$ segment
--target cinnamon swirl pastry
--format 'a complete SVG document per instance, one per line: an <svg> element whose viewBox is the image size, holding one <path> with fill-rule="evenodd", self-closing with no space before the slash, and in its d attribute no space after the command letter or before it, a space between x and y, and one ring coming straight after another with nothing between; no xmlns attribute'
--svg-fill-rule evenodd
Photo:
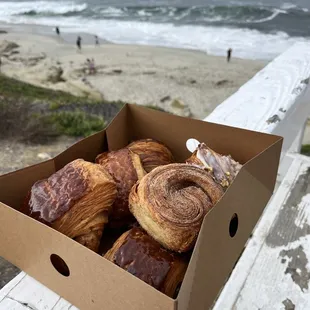
<svg viewBox="0 0 310 310"><path fill-rule="evenodd" d="M216 204L223 194L223 190L220 185L216 183L208 173L201 168L186 164L172 164L164 166L158 167L142 178L142 180L134 185L131 191L129 199L130 205L130 210L147 233L161 244L168 249L179 252L185 252L193 248L203 221L204 217L211 208Z"/></svg>
<svg viewBox="0 0 310 310"><path fill-rule="evenodd" d="M106 152L97 156L96 162L105 168L113 178L116 183L117 189L117 196L113 205L112 213L110 216L109 225L113 228L120 228L131 223L134 219L129 210L128 201L129 194L132 187L135 183L145 175L145 172L142 166L139 156L128 149L124 148L117 151Z"/></svg>
<svg viewBox="0 0 310 310"><path fill-rule="evenodd" d="M223 188L227 188L231 184L241 168L243 166L237 162L229 155L227 156L221 155L217 153L208 147L205 143L201 143L192 155L186 162L190 164L198 166L204 169L210 173L216 182L218 182Z"/></svg>
<svg viewBox="0 0 310 310"><path fill-rule="evenodd" d="M132 142L128 147L128 148L135 153L139 155L144 168L146 172L149 172L155 168L162 165L166 165L175 162L174 158L171 152L164 144L152 139L143 139Z"/></svg>
<svg viewBox="0 0 310 310"><path fill-rule="evenodd" d="M62 233L84 245L90 249L97 252L104 227L108 220L108 213L112 206L117 194L115 182L104 168L99 165L85 161L80 158L68 164L45 180L37 181L32 187L26 199L22 211L26 214L48 225Z"/></svg>
<svg viewBox="0 0 310 310"><path fill-rule="evenodd" d="M115 243L112 248L108 251L104 257L158 290L171 297L176 297L177 291L181 284L186 271L188 262L178 254L169 251L164 248L144 231L140 228L133 228L122 235Z"/></svg>

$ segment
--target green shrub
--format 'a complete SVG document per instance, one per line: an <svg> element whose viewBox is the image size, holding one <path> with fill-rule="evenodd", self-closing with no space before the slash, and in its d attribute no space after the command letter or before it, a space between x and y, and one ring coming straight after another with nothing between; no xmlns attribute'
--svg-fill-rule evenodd
<svg viewBox="0 0 310 310"><path fill-rule="evenodd" d="M26 142L39 143L45 143L50 139L62 134L82 137L90 135L103 129L108 121L120 110L124 103L120 101L113 102L109 102L103 99L99 101L92 99L81 97L77 97L65 92L35 86L6 76L0 73L0 139L13 137ZM99 116L104 114L104 118Z"/></svg>
<svg viewBox="0 0 310 310"><path fill-rule="evenodd" d="M51 102L49 106L49 109L52 111L59 109L61 106L62 105L58 102Z"/></svg>
<svg viewBox="0 0 310 310"><path fill-rule="evenodd" d="M45 88L32 85L12 78L7 77L1 74L0 75L0 94L7 97L14 98L32 99L39 100L43 100L46 102L60 103L63 104L70 102L74 102L81 101L81 98L75 96L70 94L63 91L59 91Z"/></svg>
<svg viewBox="0 0 310 310"><path fill-rule="evenodd" d="M305 144L307 145L302 145L301 150L301 154L308 156L310 156L310 144Z"/></svg>
<svg viewBox="0 0 310 310"><path fill-rule="evenodd" d="M0 138L10 138L12 137L19 140L36 143L43 143L48 142L49 138L55 137L59 134L54 125L51 121L46 120L42 114L33 112L31 103L24 99L15 100L11 98L0 98Z"/></svg>
<svg viewBox="0 0 310 310"><path fill-rule="evenodd" d="M90 114L86 114L85 112L78 110L74 111L64 111L52 114L47 117L58 127L59 133L68 135L73 136L88 136L105 128L105 122L103 118L95 115Z"/></svg>

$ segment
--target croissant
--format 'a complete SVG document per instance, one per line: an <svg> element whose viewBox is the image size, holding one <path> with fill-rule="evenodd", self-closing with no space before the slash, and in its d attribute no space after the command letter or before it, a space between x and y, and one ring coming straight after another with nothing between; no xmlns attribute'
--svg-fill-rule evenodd
<svg viewBox="0 0 310 310"><path fill-rule="evenodd" d="M187 268L187 260L175 253L169 251L164 248L144 231L140 228L133 228L122 235L114 244L112 248L108 251L104 257L137 277L170 297L176 297L177 291L181 285L183 279Z"/></svg>
<svg viewBox="0 0 310 310"><path fill-rule="evenodd" d="M217 202L223 196L223 190L220 185L216 183L208 173L201 168L186 164L169 164L171 165L161 166L155 169L145 176L138 182L132 188L129 199L131 211L139 223L147 232L151 236L161 244L168 249L179 252L185 252L193 248L205 215Z"/></svg>
<svg viewBox="0 0 310 310"><path fill-rule="evenodd" d="M208 147L207 147L205 143L201 143L197 148L190 158L186 162L189 164L196 165L209 171L215 181L219 183L223 188L227 188L231 184L241 168L243 166L237 162L229 155L227 156L221 155L217 153Z"/></svg>
<svg viewBox="0 0 310 310"><path fill-rule="evenodd" d="M139 155L145 171L149 172L155 168L162 165L166 165L175 162L174 158L170 150L163 144L159 142L152 139L142 139L133 142L127 146L130 150Z"/></svg>
<svg viewBox="0 0 310 310"><path fill-rule="evenodd" d="M96 162L105 168L115 180L117 188L117 196L113 205L113 208L109 223L112 228L120 228L126 224L130 224L134 219L129 210L128 201L129 194L132 187L135 183L145 175L145 172L142 166L139 156L128 149L124 148L117 151L106 152L97 156Z"/></svg>
<svg viewBox="0 0 310 310"><path fill-rule="evenodd" d="M22 211L28 215L48 225L71 238L84 245L90 249L97 252L104 227L108 220L108 213L117 195L116 184L106 170L99 165L85 161L81 159L77 159L64 167L46 179L38 181L32 186L31 190L26 198Z"/></svg>

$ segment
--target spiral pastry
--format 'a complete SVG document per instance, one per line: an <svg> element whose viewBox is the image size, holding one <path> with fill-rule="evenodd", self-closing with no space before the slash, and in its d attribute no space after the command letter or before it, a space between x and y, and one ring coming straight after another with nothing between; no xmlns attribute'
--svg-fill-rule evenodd
<svg viewBox="0 0 310 310"><path fill-rule="evenodd" d="M144 169L147 173L151 171L157 167L162 165L166 165L175 162L174 158L170 150L164 144L153 139L142 139L133 142L127 146L130 150L137 154L140 158Z"/></svg>
<svg viewBox="0 0 310 310"><path fill-rule="evenodd" d="M178 252L185 252L193 248L203 221L204 217L223 195L223 189L213 179L207 172L200 168L186 164L171 164L164 166L158 167L145 176L133 186L129 198L130 210L140 224L148 233L152 237L166 248Z"/></svg>

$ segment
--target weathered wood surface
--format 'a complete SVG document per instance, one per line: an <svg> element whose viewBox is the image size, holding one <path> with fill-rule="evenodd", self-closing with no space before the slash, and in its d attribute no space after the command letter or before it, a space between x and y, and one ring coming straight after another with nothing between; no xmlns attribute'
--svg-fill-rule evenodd
<svg viewBox="0 0 310 310"><path fill-rule="evenodd" d="M258 224L241 257L214 308L215 310L232 309L243 310L247 309L256 310L270 309L301 310L310 309L310 293L309 289L310 273L309 265L310 253L310 158L300 155L294 155L294 159L289 171L271 201L261 220Z"/></svg>
<svg viewBox="0 0 310 310"><path fill-rule="evenodd" d="M310 247L307 233L310 233L307 206L309 199L308 194L306 167L310 167L309 160L303 157L286 155L289 149L295 151L300 148L300 138L303 133L303 126L309 114L310 108L309 100L310 54L310 45L302 44L297 44L276 59L217 108L205 120L247 129L282 135L285 140L279 174L278 189L274 197L267 207L255 231L235 269L224 288L214 308L218 310L235 309L295 309L310 309L308 290L308 281L310 277L306 261L310 256ZM24 273L21 273L5 287L0 292L0 310L25 309L52 310L77 310L75 308L48 289ZM288 167L296 171L291 170L287 175ZM295 218L289 220L287 216ZM299 192L303 193L301 198Z"/></svg>
<svg viewBox="0 0 310 310"><path fill-rule="evenodd" d="M297 44L273 61L234 94L219 106L206 120L242 128L280 135L284 137L284 142L279 170L276 194L267 206L255 231L233 272L225 286L213 310L234 309L285 309L310 309L310 307L304 308L303 299L310 297L302 294L296 295L294 306L289 297L287 301L280 300L281 293L285 294L291 289L292 283L288 274L283 278L281 271L277 269L278 263L271 248L264 248L267 252L266 257L270 257L269 261L261 261L260 245L262 245L262 240L269 232L270 225L276 225L270 235L281 233L279 226L276 221L281 216L283 208L287 207L283 192L285 187L288 196L291 191L295 193L302 189L289 179L287 173L296 168L295 157L288 153L299 152L306 122L310 112L310 90L309 86L310 68L310 47L303 44ZM295 235L294 227L287 224L286 229L288 235ZM305 252L305 260L310 260L310 252ZM268 271L259 275L261 269L266 268L265 263ZM253 277L252 270L257 270ZM254 295L253 302L250 301ZM251 272L252 277L248 277Z"/></svg>
<svg viewBox="0 0 310 310"><path fill-rule="evenodd" d="M0 310L6 310L10 309L19 310L24 310L28 309L37 310L78 310L78 309L41 284L23 272L22 272L16 277L1 290L0 295Z"/></svg>

